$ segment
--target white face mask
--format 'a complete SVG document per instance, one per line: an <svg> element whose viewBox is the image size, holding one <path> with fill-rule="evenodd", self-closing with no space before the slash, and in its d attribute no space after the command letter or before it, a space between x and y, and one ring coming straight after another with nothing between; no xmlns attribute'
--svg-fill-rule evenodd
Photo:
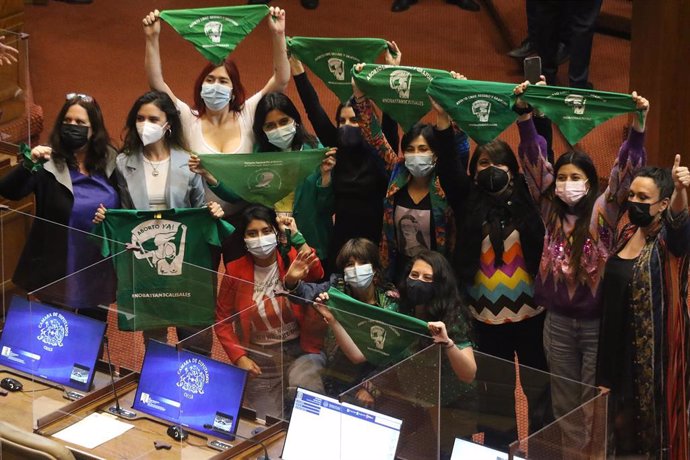
<svg viewBox="0 0 690 460"><path fill-rule="evenodd" d="M277 246L277 237L275 233L272 233L268 235L263 235L253 238L245 238L245 243L248 251L254 256L258 258L266 258L271 255Z"/></svg>
<svg viewBox="0 0 690 460"><path fill-rule="evenodd" d="M364 264L362 265L358 265L344 268L344 278L345 282L353 287L361 289L367 288L372 282L374 274L372 264Z"/></svg>
<svg viewBox="0 0 690 460"><path fill-rule="evenodd" d="M574 206L588 193L587 180L581 181L574 181L568 180L566 181L556 182L556 186L555 193L561 200L569 206Z"/></svg>
<svg viewBox="0 0 690 460"><path fill-rule="evenodd" d="M270 143L282 150L287 150L291 146L295 136L297 127L294 121L289 124L274 129L269 131L264 131Z"/></svg>
<svg viewBox="0 0 690 460"><path fill-rule="evenodd" d="M164 136L167 124L162 126L155 123L146 121L142 122L136 122L136 128L140 138L144 146L150 145L160 140Z"/></svg>
<svg viewBox="0 0 690 460"><path fill-rule="evenodd" d="M424 177L430 175L434 168L433 155L425 154L405 154L405 166L414 177Z"/></svg>
<svg viewBox="0 0 690 460"><path fill-rule="evenodd" d="M225 85L217 83L212 84L203 82L200 94L207 108L214 111L219 111L225 108L233 98L232 89Z"/></svg>

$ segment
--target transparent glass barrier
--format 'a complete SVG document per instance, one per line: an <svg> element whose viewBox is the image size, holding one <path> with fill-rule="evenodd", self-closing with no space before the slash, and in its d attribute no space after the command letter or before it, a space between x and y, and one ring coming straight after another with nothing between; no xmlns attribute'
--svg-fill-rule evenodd
<svg viewBox="0 0 690 460"><path fill-rule="evenodd" d="M20 25L14 26L5 24L6 28L0 26L0 36L6 37L0 43L17 51L7 50L2 54L7 57L0 66L0 160L14 163L18 150L19 144L24 143L32 145L32 139L37 140L43 126L41 108L33 103L28 75L29 40L28 35L21 32Z"/></svg>

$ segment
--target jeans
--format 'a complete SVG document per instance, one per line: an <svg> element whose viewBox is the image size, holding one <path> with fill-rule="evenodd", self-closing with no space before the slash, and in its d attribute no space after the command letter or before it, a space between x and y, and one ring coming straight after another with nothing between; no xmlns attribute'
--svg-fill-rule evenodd
<svg viewBox="0 0 690 460"><path fill-rule="evenodd" d="M553 413L556 420L577 408L596 395L595 381L600 319L578 320L547 311L543 332L544 346L548 365L552 375L551 386ZM562 431L562 440L564 448L585 454L591 438L590 428L592 419L591 410L573 413L559 423Z"/></svg>

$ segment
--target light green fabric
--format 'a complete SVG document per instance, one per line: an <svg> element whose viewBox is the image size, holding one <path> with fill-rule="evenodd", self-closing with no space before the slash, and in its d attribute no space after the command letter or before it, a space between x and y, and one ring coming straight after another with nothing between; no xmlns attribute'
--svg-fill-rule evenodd
<svg viewBox="0 0 690 460"><path fill-rule="evenodd" d="M358 63L374 62L387 45L385 40L374 38L324 38L302 37L291 37L287 39L288 50L305 65L334 92L343 104L352 96L351 78L353 66Z"/></svg>
<svg viewBox="0 0 690 460"><path fill-rule="evenodd" d="M249 6L220 7L171 10L162 11L160 17L164 20L186 40L192 43L203 56L214 64L219 65L258 24L269 12L267 5L253 5Z"/></svg>

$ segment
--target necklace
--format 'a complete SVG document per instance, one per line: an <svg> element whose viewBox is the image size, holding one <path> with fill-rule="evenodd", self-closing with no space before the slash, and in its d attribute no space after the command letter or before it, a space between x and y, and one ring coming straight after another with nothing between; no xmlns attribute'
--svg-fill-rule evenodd
<svg viewBox="0 0 690 460"><path fill-rule="evenodd" d="M169 160L168 159L155 163L151 161L144 157L144 161L150 165L152 169L152 176L157 177L160 173L158 167L163 163L167 162Z"/></svg>

